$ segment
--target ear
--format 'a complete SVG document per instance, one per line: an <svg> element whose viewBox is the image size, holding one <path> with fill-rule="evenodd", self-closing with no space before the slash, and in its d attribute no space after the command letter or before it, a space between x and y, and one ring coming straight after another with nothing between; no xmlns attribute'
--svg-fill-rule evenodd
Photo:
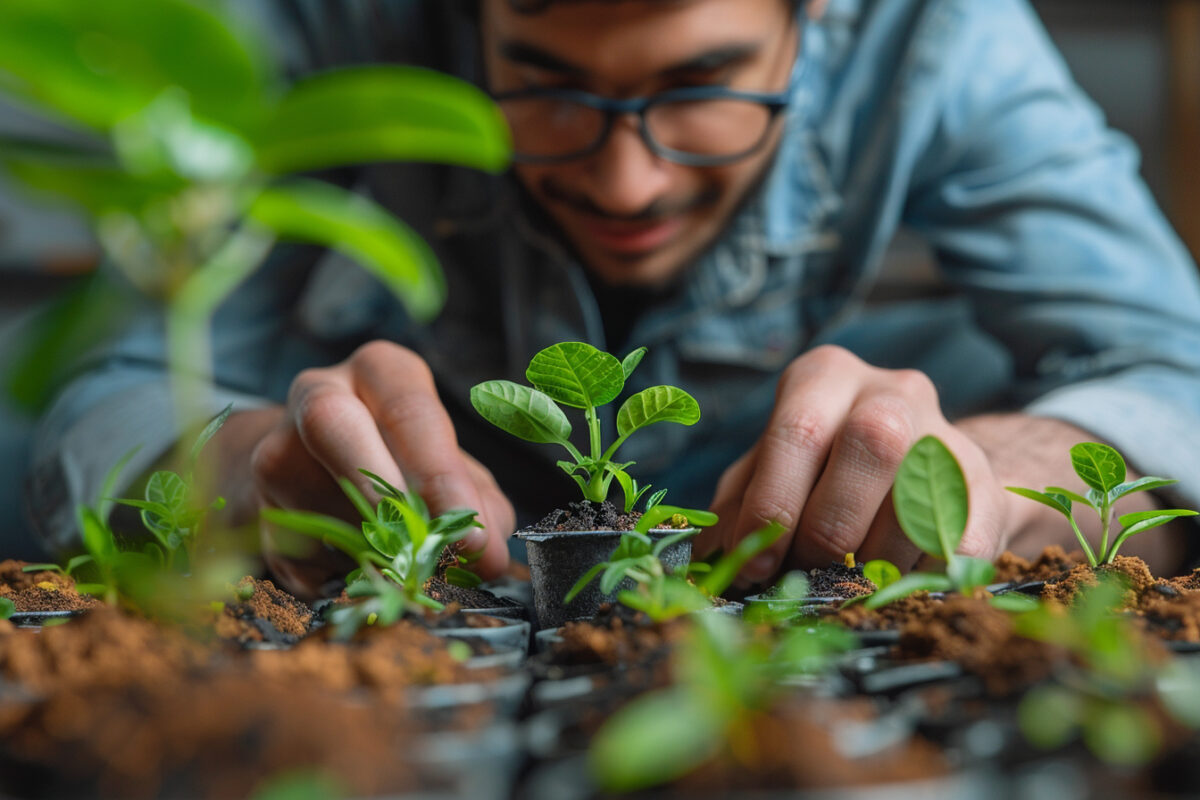
<svg viewBox="0 0 1200 800"><path fill-rule="evenodd" d="M827 7L829 0L809 0L807 7L807 14L811 20L819 20L823 15Z"/></svg>

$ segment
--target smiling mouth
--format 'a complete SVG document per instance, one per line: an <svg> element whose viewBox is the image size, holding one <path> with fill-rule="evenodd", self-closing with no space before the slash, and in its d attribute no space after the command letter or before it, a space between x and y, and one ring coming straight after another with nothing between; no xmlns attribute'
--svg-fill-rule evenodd
<svg viewBox="0 0 1200 800"><path fill-rule="evenodd" d="M626 256L646 254L663 246L675 237L682 226L682 220L678 217L669 217L635 221L605 219L592 217L583 219L582 232L590 241L607 250Z"/></svg>

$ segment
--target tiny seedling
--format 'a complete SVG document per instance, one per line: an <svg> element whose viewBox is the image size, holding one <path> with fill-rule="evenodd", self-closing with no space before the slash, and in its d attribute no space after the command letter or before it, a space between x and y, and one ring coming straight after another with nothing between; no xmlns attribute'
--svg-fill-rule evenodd
<svg viewBox="0 0 1200 800"><path fill-rule="evenodd" d="M368 566L399 587L406 603L441 611L442 604L426 595L424 589L426 583L435 573L444 551L480 526L476 518L477 512L469 510L452 510L431 518L427 505L415 491L403 492L380 477L365 470L359 470L372 481L382 499L374 509L360 491L347 479L340 479L339 484L364 519L358 528L339 519L310 512L275 509L266 509L262 512L265 519L290 530L319 539L351 556L360 566L347 576L348 593L367 576Z"/></svg>
<svg viewBox="0 0 1200 800"><path fill-rule="evenodd" d="M156 541L148 543L145 552L158 558L165 566L186 571L200 529L209 512L224 508L224 498L218 497L208 503L197 502L199 492L195 479L197 462L201 451L225 423L232 411L231 403L205 426L190 450L187 469L183 476L171 470L157 470L151 474L144 491L144 499L115 499L116 503L140 509L141 522ZM184 559L180 565L175 562L178 558Z"/></svg>
<svg viewBox="0 0 1200 800"><path fill-rule="evenodd" d="M556 462L579 485L586 500L598 503L605 501L614 477L625 491L625 510L630 512L642 492L626 471L634 462L613 462L617 449L636 431L658 422L673 422L685 425L695 424L701 416L697 402L686 392L674 386L654 386L634 394L623 403L616 415L617 438L606 448L602 447L601 424L596 409L616 399L647 350L640 346L622 360L583 342L564 342L549 346L534 356L525 374L532 387L504 380L487 381L474 386L469 394L473 406L486 420L518 438L537 443L560 444L572 458ZM589 453L585 456L570 440L572 426L560 405L584 410L589 437Z"/></svg>
<svg viewBox="0 0 1200 800"><path fill-rule="evenodd" d="M1153 490L1176 484L1176 480L1149 476L1126 482L1127 471L1125 461L1116 449L1101 443L1085 442L1074 445L1070 451L1072 467L1087 487L1085 495L1060 487L1047 487L1042 491L1019 487L1006 487L1009 491L1052 508L1066 517L1091 566L1111 564L1125 541L1131 537L1162 525L1180 517L1195 516L1197 511L1180 509L1163 509L1124 514L1117 519L1120 529L1110 542L1115 502L1135 492ZM1094 551L1074 519L1073 504L1085 506L1099 514L1101 526L1101 540Z"/></svg>
<svg viewBox="0 0 1200 800"><path fill-rule="evenodd" d="M616 793L636 791L672 781L687 774L721 751L744 755L754 747L747 735L754 720L788 691L783 683L791 677L824 671L835 656L854 648L858 640L849 632L836 626L818 624L784 630L778 639L755 634L751 627L724 614L699 615L684 641L675 664L675 685L642 695L610 717L593 740L588 756L590 771L604 791Z"/></svg>
<svg viewBox="0 0 1200 800"><path fill-rule="evenodd" d="M956 552L965 531L969 508L967 487L959 462L945 445L935 436L925 436L912 446L900 465L893 488L893 502L900 527L909 540L924 552L946 562L946 573L913 572L900 578L896 566L883 560L872 562L870 579L879 587L875 593L846 601L845 606L861 601L870 609L878 608L919 591L957 591L966 594L991 582L995 574L994 566L986 560L961 555ZM992 598L994 605L1009 610L1026 610L1032 601L1022 596L1004 596Z"/></svg>

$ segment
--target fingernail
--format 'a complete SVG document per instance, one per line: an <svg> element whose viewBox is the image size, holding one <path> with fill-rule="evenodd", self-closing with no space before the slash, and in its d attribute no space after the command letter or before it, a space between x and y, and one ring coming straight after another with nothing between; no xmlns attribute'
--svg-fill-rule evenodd
<svg viewBox="0 0 1200 800"><path fill-rule="evenodd" d="M482 550L488 545L488 535L486 531L482 529L475 529L462 540L462 550L469 553L474 553Z"/></svg>
<svg viewBox="0 0 1200 800"><path fill-rule="evenodd" d="M775 559L773 555L765 554L756 557L748 563L743 573L749 579L757 582L765 580L773 574L775 569Z"/></svg>

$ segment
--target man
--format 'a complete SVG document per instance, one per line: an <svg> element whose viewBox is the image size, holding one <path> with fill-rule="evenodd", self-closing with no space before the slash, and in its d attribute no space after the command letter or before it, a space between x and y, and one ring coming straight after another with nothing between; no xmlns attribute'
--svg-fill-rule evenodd
<svg viewBox="0 0 1200 800"><path fill-rule="evenodd" d="M641 344L651 349L630 388L672 382L697 396L704 416L696 427L656 426L631 439L619 455L678 503L713 506L723 520L698 542L701 552L728 546L770 518L783 522L790 533L742 572L745 582L763 582L788 565L815 566L851 552L912 567L919 554L898 532L888 493L900 459L917 437L935 433L958 455L972 494L963 553L983 557L1070 541L1070 530L1054 512L1005 492L1004 485L1075 485L1066 451L1079 440L1106 440L1123 450L1135 471L1181 478L1174 501L1195 506L1200 497L1196 444L1200 420L1200 291L1193 266L1137 179L1134 155L1072 83L1023 0L836 0L806 4L776 0L481 0L467 16L479 33L438 38L440 63L483 82L512 124L518 163L504 181L425 167L379 167L364 177L364 186L430 237L448 273L450 304L434 327L413 330L383 291L341 263L297 273L293 263L312 253L281 253L225 307L215 324L217 375L232 396L268 398L233 416L218 440L223 488L236 517L249 520L263 504L352 514L332 478L364 468L419 489L433 508L475 507L488 527L465 542L485 578L505 569L516 501L524 521L568 500L574 485L555 470L553 452L509 438L476 418L465 398L480 379L520 378L531 354L554 341L581 339L621 355ZM141 422L155 418L153 350L135 336L69 390L46 426L39 485L50 488L68 460L73 436L118 407ZM924 237L936 256L941 282L934 290L883 272L883 252L901 225ZM1179 565L1181 537L1164 532L1140 551L1159 569ZM314 586L321 566L275 558L272 566L295 586ZM871 291L886 282L905 285L905 299L878 305ZM1160 501L1147 495L1125 501L1130 512Z"/></svg>

